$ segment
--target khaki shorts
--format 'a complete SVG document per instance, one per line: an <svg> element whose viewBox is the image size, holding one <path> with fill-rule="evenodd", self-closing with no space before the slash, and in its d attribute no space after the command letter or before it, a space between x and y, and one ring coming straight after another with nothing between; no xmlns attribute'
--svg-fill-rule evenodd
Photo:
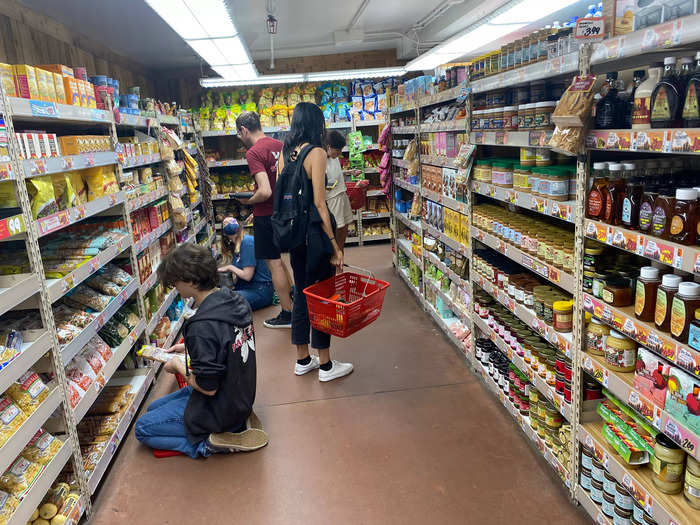
<svg viewBox="0 0 700 525"><path fill-rule="evenodd" d="M329 210L333 215L339 228L348 225L353 219L352 211L349 199L346 192L341 193L328 199L326 203Z"/></svg>

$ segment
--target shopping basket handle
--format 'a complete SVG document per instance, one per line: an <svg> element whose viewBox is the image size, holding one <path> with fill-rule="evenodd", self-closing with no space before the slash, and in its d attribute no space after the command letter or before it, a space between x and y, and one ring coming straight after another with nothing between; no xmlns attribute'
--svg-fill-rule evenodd
<svg viewBox="0 0 700 525"><path fill-rule="evenodd" d="M351 265L344 263L343 265L344 269L345 267L361 271L368 274L370 278L375 279L373 272L367 269L360 267Z"/></svg>

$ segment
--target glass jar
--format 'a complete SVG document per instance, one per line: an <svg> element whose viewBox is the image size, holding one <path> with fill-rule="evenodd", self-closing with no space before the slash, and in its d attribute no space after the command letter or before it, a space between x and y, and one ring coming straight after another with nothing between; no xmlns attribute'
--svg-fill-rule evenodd
<svg viewBox="0 0 700 525"><path fill-rule="evenodd" d="M556 101L546 101L544 102L538 102L535 104L534 121L534 129L553 129L554 127L551 119L556 105Z"/></svg>
<svg viewBox="0 0 700 525"><path fill-rule="evenodd" d="M556 331L562 333L568 333L572 332L573 324L573 301L557 301L553 303L553 326Z"/></svg>
<svg viewBox="0 0 700 525"><path fill-rule="evenodd" d="M637 346L635 342L612 329L605 342L605 357L607 366L613 370L621 372L633 372L635 368L637 350Z"/></svg>
<svg viewBox="0 0 700 525"><path fill-rule="evenodd" d="M503 109L503 130L518 130L518 106L505 106Z"/></svg>
<svg viewBox="0 0 700 525"><path fill-rule="evenodd" d="M683 483L684 462L686 454L680 447L661 432L655 437L654 452L650 462L654 475L652 478L655 486L662 492L668 494L676 494L682 491Z"/></svg>
<svg viewBox="0 0 700 525"><path fill-rule="evenodd" d="M519 191L529 193L530 189L529 176L531 172L529 167L518 164L513 166L513 188Z"/></svg>

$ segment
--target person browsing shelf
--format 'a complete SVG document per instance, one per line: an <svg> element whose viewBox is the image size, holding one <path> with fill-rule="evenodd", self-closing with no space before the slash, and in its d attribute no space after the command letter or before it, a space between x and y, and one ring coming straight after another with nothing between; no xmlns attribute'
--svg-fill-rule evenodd
<svg viewBox="0 0 700 525"><path fill-rule="evenodd" d="M333 215L337 223L336 240L339 247L343 251L348 230L348 226L353 220L352 210L339 158L346 143L344 136L336 130L332 130L326 134L326 149L328 157L326 167L326 203L329 210Z"/></svg>
<svg viewBox="0 0 700 525"><path fill-rule="evenodd" d="M278 316L264 321L264 326L271 328L291 328L292 304L291 293L292 279L286 266L282 261L280 252L274 242L271 219L273 208L273 195L277 173L277 167L283 144L278 140L266 136L262 130L259 116L256 112L247 111L240 114L236 120L237 134L247 148L246 157L249 169L255 181L255 192L251 198L241 200L242 204L253 204L253 224L255 235L255 258L266 262L270 272L274 288L279 298L281 310Z"/></svg>

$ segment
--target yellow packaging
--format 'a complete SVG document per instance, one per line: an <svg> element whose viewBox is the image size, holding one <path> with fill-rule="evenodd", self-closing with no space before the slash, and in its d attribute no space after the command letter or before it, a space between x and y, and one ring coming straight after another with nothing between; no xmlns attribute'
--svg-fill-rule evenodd
<svg viewBox="0 0 700 525"><path fill-rule="evenodd" d="M36 66L48 71L58 74L62 76L74 77L74 74L72 68L66 66L61 64L50 64L46 65L40 65Z"/></svg>
<svg viewBox="0 0 700 525"><path fill-rule="evenodd" d="M63 104L67 103L66 102L66 98L63 80L63 77L57 73L51 72L52 77L54 85L54 89L56 96L56 102Z"/></svg>
<svg viewBox="0 0 700 525"><path fill-rule="evenodd" d="M17 89L15 84L15 80L14 71L12 65L0 63L0 80L5 91L6 96L13 97L17 97Z"/></svg>
<svg viewBox="0 0 700 525"><path fill-rule="evenodd" d="M46 101L55 101L56 98L53 80L53 74L40 68L35 68L37 83L41 100Z"/></svg>
<svg viewBox="0 0 700 525"><path fill-rule="evenodd" d="M88 107L88 92L85 85L86 82L78 79L75 81L77 82L79 97L79 105L82 107Z"/></svg>
<svg viewBox="0 0 700 525"><path fill-rule="evenodd" d="M469 244L469 221L467 216L460 214L461 241L465 246Z"/></svg>
<svg viewBox="0 0 700 525"><path fill-rule="evenodd" d="M95 89L94 85L90 82L84 81L84 87L86 92L87 98L87 107L95 109L97 108Z"/></svg>
<svg viewBox="0 0 700 525"><path fill-rule="evenodd" d="M64 93L66 102L67 104L76 106L80 106L80 95L78 85L78 80L72 77L63 76Z"/></svg>
<svg viewBox="0 0 700 525"><path fill-rule="evenodd" d="M18 96L25 98L38 100L40 99L40 95L37 82L35 70L32 66L24 65L14 65L13 67L15 75L15 85Z"/></svg>

